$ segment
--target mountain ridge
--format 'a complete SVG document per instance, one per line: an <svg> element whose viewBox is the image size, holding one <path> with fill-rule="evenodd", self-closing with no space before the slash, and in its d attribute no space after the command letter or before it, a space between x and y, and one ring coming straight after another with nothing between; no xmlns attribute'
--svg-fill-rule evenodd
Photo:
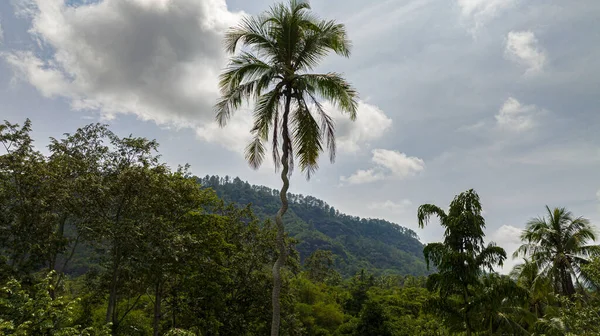
<svg viewBox="0 0 600 336"><path fill-rule="evenodd" d="M330 250L336 256L334 266L343 276L350 276L364 269L379 275L387 274L416 275L429 274L422 254L423 245L414 231L398 224L381 219L365 218L343 214L325 202L312 196L288 193L289 208L284 218L287 233L300 242L296 246L302 260L317 249ZM205 177L195 177L203 187L212 188L222 200L244 206L249 204L260 219L272 219L280 206L279 191L265 186L253 185L237 177L233 178L206 175Z"/></svg>

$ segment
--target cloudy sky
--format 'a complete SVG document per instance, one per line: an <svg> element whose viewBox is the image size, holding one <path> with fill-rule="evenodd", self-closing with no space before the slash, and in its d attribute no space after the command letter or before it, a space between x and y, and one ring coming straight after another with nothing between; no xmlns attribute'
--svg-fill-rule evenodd
<svg viewBox="0 0 600 336"><path fill-rule="evenodd" d="M359 117L353 124L331 109L338 125L339 157L333 166L323 159L320 170L309 183L299 174L294 175L291 192L315 195L347 214L384 218L414 229L425 243L441 239L442 229L435 223L421 230L416 226L416 208L425 202L446 206L457 193L473 187L479 193L484 204L488 236L511 252L518 243L518 233L529 218L543 214L544 206L564 206L598 224L600 220L600 3L596 0L411 0L312 0L313 11L346 24L354 47L351 58L328 57L316 71L342 71L360 92ZM239 176L251 183L279 187L279 181L270 164L255 172L245 164L242 152L248 137L250 113L246 110L239 111L226 129L216 127L212 107L218 96L217 77L227 60L220 41L224 31L243 16L263 12L273 1L265 0L0 0L0 118L15 122L32 119L38 146L45 146L48 136L58 136L90 122L105 121L120 135L132 134L160 140L163 157L170 164L190 163L194 173Z"/></svg>

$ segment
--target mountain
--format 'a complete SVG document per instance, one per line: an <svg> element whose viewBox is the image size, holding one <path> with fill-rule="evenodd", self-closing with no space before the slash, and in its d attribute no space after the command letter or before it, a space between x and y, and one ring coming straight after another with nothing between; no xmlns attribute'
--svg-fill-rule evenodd
<svg viewBox="0 0 600 336"><path fill-rule="evenodd" d="M363 269L379 274L397 274L424 275L428 273L423 256L423 245L414 231L391 222L379 219L366 219L341 213L323 201L311 196L288 194L290 208L284 217L284 224L289 235L300 241L296 246L302 260L318 249L331 250L336 257L335 267L344 276L350 276ZM253 210L259 217L272 219L280 206L279 191L263 186L251 185L238 178L207 176L197 179L202 186L214 189L218 196L228 202L232 202L244 206L250 204Z"/></svg>

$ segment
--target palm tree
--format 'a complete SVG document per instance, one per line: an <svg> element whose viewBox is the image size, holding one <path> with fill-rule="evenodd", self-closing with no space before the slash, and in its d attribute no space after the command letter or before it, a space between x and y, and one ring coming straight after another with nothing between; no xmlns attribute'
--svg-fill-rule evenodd
<svg viewBox="0 0 600 336"><path fill-rule="evenodd" d="M473 318L473 324L477 326L478 330L484 334L491 335L529 335L526 327L535 321L535 317L525 309L523 304L527 299L527 291L509 277L495 273L489 273L480 277L480 281L475 292L475 296L472 302Z"/></svg>
<svg viewBox="0 0 600 336"><path fill-rule="evenodd" d="M542 274L537 263L527 259L524 259L524 263L514 266L510 273L510 277L522 288L526 290L528 294L528 310L538 318L543 318L545 309L553 300L551 280Z"/></svg>
<svg viewBox="0 0 600 336"><path fill-rule="evenodd" d="M252 168L258 168L263 162L266 150L265 145L270 139L272 146L272 155L276 170L281 167L282 188L280 192L281 206L276 215L278 257L273 267L273 289L272 298L273 314L271 335L278 335L280 322L280 306L279 299L281 287L280 269L284 264L288 253L284 237L283 216L288 209L287 193L295 156L308 180L318 167L318 158L326 146L330 160L334 162L336 149L334 122L323 108L322 101L327 100L355 121L357 106L357 93L341 75L336 73L311 73L323 58L331 51L348 58L350 45L344 26L333 21L322 20L311 14L309 3L292 0L287 5L277 4L261 15L244 18L240 24L227 32L225 38L226 50L233 54L229 64L220 77L221 98L216 106L216 118L220 126L224 127L234 111L244 102L254 102L254 123L251 131L253 139L246 149L246 158ZM239 45L243 47L237 54Z"/></svg>
<svg viewBox="0 0 600 336"><path fill-rule="evenodd" d="M589 256L598 253L598 247L587 244L595 240L595 235L589 221L581 217L574 218L572 213L563 208L557 208L551 209L546 205L547 217L534 218L528 222L526 228L521 235L521 240L525 242L515 252L513 257L528 256L536 263L543 275L551 279L556 293L571 296L576 292L574 281L581 287L587 281L581 271L581 266L587 263Z"/></svg>

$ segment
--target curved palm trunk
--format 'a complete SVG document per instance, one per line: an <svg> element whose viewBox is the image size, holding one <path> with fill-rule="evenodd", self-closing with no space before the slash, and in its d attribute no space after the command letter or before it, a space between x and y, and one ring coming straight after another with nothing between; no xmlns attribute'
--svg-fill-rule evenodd
<svg viewBox="0 0 600 336"><path fill-rule="evenodd" d="M561 268L562 288L563 292L566 296L570 297L576 293L571 274L569 271L563 268L562 270Z"/></svg>
<svg viewBox="0 0 600 336"><path fill-rule="evenodd" d="M283 216L286 212L288 208L287 193L289 186L289 180L288 176L289 170L289 149L291 145L287 125L290 108L291 96L287 93L286 98L283 120L282 137L283 137L281 162L282 166L281 177L283 184L282 188L280 192L281 206L276 215L275 219L277 230L276 243L279 255L272 269L273 277L272 306L273 311L272 313L271 336L278 336L280 327L281 317L280 296L282 284L281 275L281 268L285 263L287 256L287 251L284 238L285 232L283 221Z"/></svg>

